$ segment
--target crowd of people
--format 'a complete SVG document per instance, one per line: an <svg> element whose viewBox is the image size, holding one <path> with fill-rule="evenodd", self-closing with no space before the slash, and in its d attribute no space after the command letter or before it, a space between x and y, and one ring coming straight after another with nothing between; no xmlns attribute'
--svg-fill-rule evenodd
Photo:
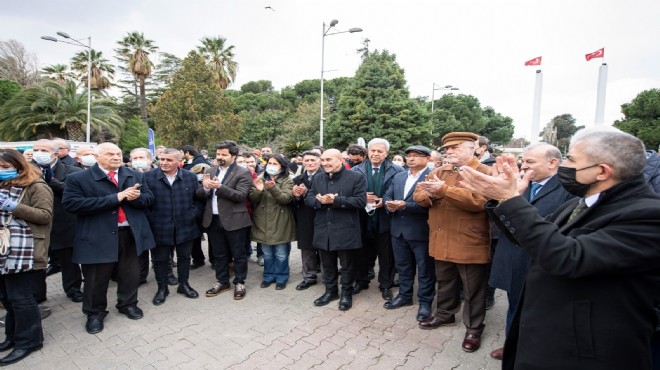
<svg viewBox="0 0 660 370"><path fill-rule="evenodd" d="M41 322L50 312L46 306L46 277L61 272L62 286L70 301L81 303L88 334L103 331L110 280L117 281L117 311L135 321L144 317L138 305L138 289L153 267L157 290L151 302L158 307L166 302L172 285L177 293L193 300L201 295L189 283L190 271L210 263L214 272L205 297L213 297L233 289L233 299L242 300L248 293L246 282L250 258L263 267L261 288L286 289L292 274L288 265L293 241L299 247L302 269L295 290L306 290L320 281L326 290L309 305L324 306L336 300L339 311L351 310L354 296L377 284L386 311L413 305L416 285L418 328L428 330L456 324L455 315L462 309L462 321L466 330L461 349L470 353L480 349L486 311L492 306L495 287L507 291L506 346L492 350L491 357L503 360L503 368L645 369L658 364L655 333L658 318L660 251L656 245L660 219L660 157L634 137L614 129L591 129L576 133L565 159L557 148L544 142L528 146L519 160L505 155L495 158L488 139L466 131L444 135L440 149L411 144L402 154L392 155L388 140L374 137L366 147L351 145L343 151L318 147L287 157L268 146L247 151L232 140L219 142L211 154L189 145L178 148L158 147L154 156L147 148L136 148L126 158L117 144L107 143L77 149L75 160L65 139L39 140L24 154L12 149L0 149L0 300L6 310L4 339L0 351L13 350L0 361L0 366L16 363L44 345ZM208 252L201 250L204 238L208 241Z"/></svg>

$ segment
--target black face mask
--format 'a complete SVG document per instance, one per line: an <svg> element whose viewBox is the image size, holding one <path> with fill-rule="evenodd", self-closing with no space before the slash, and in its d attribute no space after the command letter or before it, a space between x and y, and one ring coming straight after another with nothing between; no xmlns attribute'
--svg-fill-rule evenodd
<svg viewBox="0 0 660 370"><path fill-rule="evenodd" d="M588 184L583 184L577 181L576 176L577 172L586 169L598 166L599 164L594 165L590 166L579 169L569 167L559 166L557 174L559 182L566 191L571 194L581 198L585 195L592 185L599 181L597 180Z"/></svg>

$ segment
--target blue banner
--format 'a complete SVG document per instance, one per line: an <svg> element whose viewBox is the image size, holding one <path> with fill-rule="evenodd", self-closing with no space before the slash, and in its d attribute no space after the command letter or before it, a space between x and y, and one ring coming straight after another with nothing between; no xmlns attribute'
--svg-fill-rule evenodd
<svg viewBox="0 0 660 370"><path fill-rule="evenodd" d="M150 127L148 130L148 148L153 156L155 156L155 139L154 132Z"/></svg>

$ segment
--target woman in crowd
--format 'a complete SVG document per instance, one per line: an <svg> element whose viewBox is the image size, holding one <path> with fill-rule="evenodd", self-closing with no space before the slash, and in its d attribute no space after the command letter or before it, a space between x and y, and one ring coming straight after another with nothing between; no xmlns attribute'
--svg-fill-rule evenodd
<svg viewBox="0 0 660 370"><path fill-rule="evenodd" d="M14 349L5 357L0 359L0 367L20 361L31 353L42 348L44 340L39 309L32 291L33 280L38 278L36 271L46 269L50 233L52 224L53 194L50 188L42 178L42 172L34 166L30 165L18 151L11 149L0 149L0 229L11 234L0 250L0 300L7 312L5 323L5 340L0 345L0 352Z"/></svg>
<svg viewBox="0 0 660 370"><path fill-rule="evenodd" d="M292 199L293 182L288 176L288 165L286 159L280 155L272 155L268 160L265 172L256 179L250 193L250 199L253 205L253 222L251 240L261 244L264 260L264 272L261 287L266 289L275 281L277 290L285 289L289 278L289 257L291 246L291 241L295 240L295 223L292 209L288 205Z"/></svg>

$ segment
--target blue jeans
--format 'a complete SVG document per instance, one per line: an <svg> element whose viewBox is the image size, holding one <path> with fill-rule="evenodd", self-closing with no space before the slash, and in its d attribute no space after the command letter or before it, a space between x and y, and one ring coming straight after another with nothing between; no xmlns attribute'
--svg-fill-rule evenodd
<svg viewBox="0 0 660 370"><path fill-rule="evenodd" d="M263 281L268 282L285 283L288 281L290 273L289 268L289 256L291 248L291 243L282 243L273 245L261 244L264 260L264 266Z"/></svg>

